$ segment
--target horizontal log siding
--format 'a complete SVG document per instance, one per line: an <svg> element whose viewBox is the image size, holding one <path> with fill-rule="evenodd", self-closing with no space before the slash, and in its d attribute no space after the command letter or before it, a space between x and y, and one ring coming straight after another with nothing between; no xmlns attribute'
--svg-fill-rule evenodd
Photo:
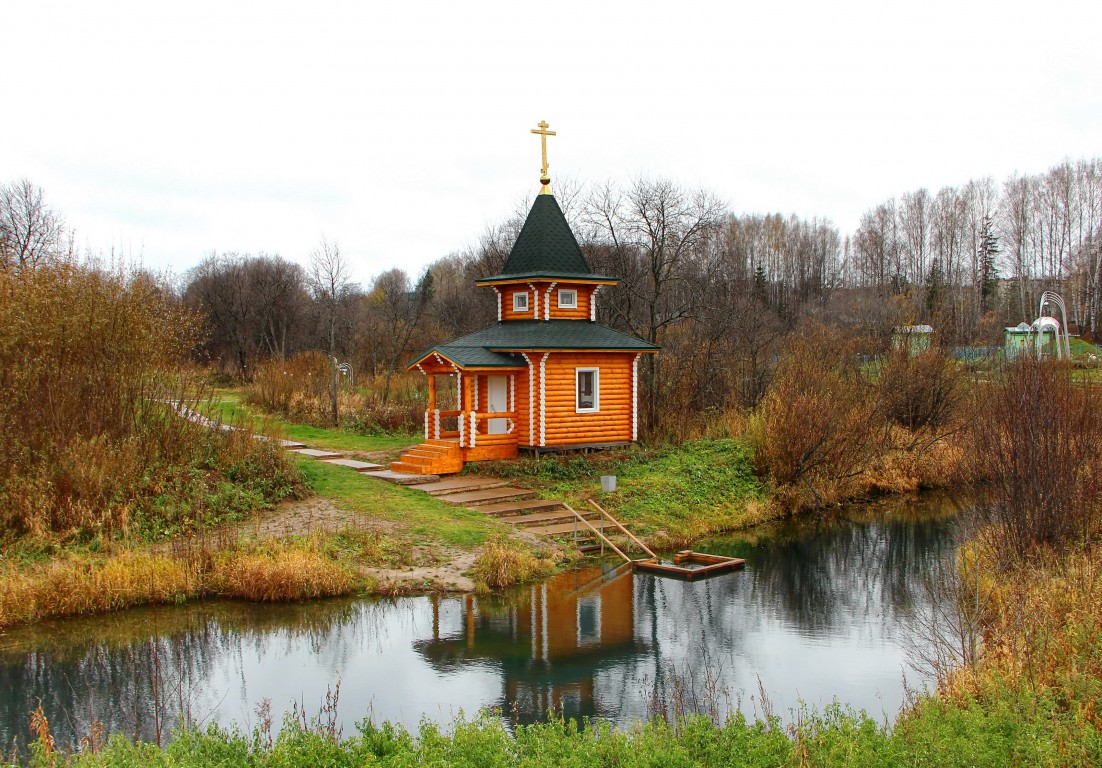
<svg viewBox="0 0 1102 768"><path fill-rule="evenodd" d="M512 436L516 438L517 443L524 445L529 444L529 395L528 375L526 370L525 372L516 374L514 385L514 410L516 414L516 424ZM535 393L538 399L538 388Z"/></svg>
<svg viewBox="0 0 1102 768"><path fill-rule="evenodd" d="M535 298L531 289L526 285L511 285L500 287L502 298L502 320L535 320L534 304ZM514 312L513 307L513 296L517 293L527 293L529 297L529 308L527 312ZM542 304L540 318L542 319ZM542 292L540 296L542 302Z"/></svg>
<svg viewBox="0 0 1102 768"><path fill-rule="evenodd" d="M562 282L556 282L550 296L550 319L589 320L591 303L596 285ZM532 289L525 284L520 285L513 284L500 287L502 298L502 320L529 320L536 319L533 303L534 299ZM559 309L558 304L558 292L561 288L578 290L578 309ZM551 282L532 283L538 289L539 301L539 320L549 320L545 315L547 292ZM529 311L519 313L513 311L513 295L518 292L529 294Z"/></svg>
<svg viewBox="0 0 1102 768"><path fill-rule="evenodd" d="M594 287L590 285L567 283L558 283L551 292L550 301L550 307L551 319L590 320L590 303ZM570 289L577 290L577 309L561 309L557 306L559 289ZM546 296L547 285L544 285L542 290Z"/></svg>
<svg viewBox="0 0 1102 768"><path fill-rule="evenodd" d="M550 446L594 443L627 442L631 440L632 398L632 367L633 353L555 352L547 359L546 374L546 444ZM575 372L577 368L599 368L599 411L594 413L576 413L576 381Z"/></svg>

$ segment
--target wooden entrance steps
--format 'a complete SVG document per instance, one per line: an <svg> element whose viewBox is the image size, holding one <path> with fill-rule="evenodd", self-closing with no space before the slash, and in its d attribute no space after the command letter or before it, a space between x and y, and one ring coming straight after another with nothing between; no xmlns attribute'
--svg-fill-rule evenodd
<svg viewBox="0 0 1102 768"><path fill-rule="evenodd" d="M430 439L417 446L402 453L399 460L390 464L391 471L409 474L432 475L453 474L462 470L465 462L463 452L457 441Z"/></svg>

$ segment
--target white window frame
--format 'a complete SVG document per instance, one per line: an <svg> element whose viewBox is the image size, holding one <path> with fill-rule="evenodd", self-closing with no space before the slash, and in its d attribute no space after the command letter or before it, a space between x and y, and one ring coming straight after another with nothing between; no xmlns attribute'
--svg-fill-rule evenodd
<svg viewBox="0 0 1102 768"><path fill-rule="evenodd" d="M524 291L513 292L513 311L517 313L526 313L530 311L530 305L528 293Z"/></svg>
<svg viewBox="0 0 1102 768"><path fill-rule="evenodd" d="M576 413L595 413L600 411L600 387L599 380L600 368L575 368L575 399ZM590 408L582 408L580 405L580 399L581 395L580 386L581 376L586 373L593 373L593 406Z"/></svg>
<svg viewBox="0 0 1102 768"><path fill-rule="evenodd" d="M558 294L558 308L563 309L578 309L578 293L577 289L559 289ZM564 296L568 294L572 295L572 300L569 304L564 301Z"/></svg>

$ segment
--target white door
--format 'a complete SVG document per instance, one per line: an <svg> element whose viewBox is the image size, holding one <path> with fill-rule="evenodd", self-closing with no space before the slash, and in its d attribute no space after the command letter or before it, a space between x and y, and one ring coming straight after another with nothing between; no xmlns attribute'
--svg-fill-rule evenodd
<svg viewBox="0 0 1102 768"><path fill-rule="evenodd" d="M487 411L491 413L508 411L508 381L506 376L500 375L489 375L488 380ZM487 434L506 434L508 419L501 418L487 420Z"/></svg>

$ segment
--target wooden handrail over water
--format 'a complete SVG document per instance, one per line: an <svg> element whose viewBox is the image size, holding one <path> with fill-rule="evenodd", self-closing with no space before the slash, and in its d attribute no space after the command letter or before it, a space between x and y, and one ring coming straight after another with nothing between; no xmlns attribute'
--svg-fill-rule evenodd
<svg viewBox="0 0 1102 768"><path fill-rule="evenodd" d="M604 516L616 526L638 546L642 550L648 554L651 558L658 559L658 556L652 551L610 514L591 499L587 501Z"/></svg>
<svg viewBox="0 0 1102 768"><path fill-rule="evenodd" d="M563 505L575 516L576 520L580 521L627 562L634 562L630 557L623 552L599 530L594 526L579 513L563 501Z"/></svg>

